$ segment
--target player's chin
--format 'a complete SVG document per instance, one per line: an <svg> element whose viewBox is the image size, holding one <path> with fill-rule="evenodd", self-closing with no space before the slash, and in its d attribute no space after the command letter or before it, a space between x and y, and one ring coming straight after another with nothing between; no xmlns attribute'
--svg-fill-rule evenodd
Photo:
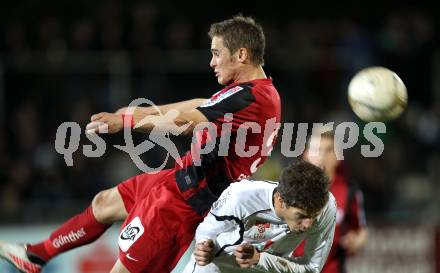
<svg viewBox="0 0 440 273"><path fill-rule="evenodd" d="M229 82L229 80L224 77L220 76L218 76L217 79L218 83L222 85L227 85Z"/></svg>

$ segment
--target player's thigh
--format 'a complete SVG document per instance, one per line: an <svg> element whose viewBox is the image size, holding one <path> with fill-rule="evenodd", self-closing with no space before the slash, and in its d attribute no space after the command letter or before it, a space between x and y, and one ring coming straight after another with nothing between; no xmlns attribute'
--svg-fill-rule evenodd
<svg viewBox="0 0 440 273"><path fill-rule="evenodd" d="M109 189L99 192L94 198L92 202L93 213L96 219L101 223L110 224L116 221L124 220L128 214L125 208L123 200L116 186Z"/></svg>
<svg viewBox="0 0 440 273"><path fill-rule="evenodd" d="M167 268L172 264L177 251L174 247L176 244L176 233L172 231L177 229L169 226L174 224L172 218L165 217L161 214L166 214L162 208L167 205L161 202L164 202L158 198L154 200L147 199L141 202L136 203L123 224L118 239L118 244L120 249L119 258L120 262L132 273L149 272L163 273L170 272Z"/></svg>
<svg viewBox="0 0 440 273"><path fill-rule="evenodd" d="M153 188L161 184L165 181L171 177L174 177L174 170L170 169L166 169L168 170L163 170L157 173L144 173L130 178L124 181L117 186L119 193L122 198L125 208L128 213L132 210L136 203L148 197L148 196Z"/></svg>
<svg viewBox="0 0 440 273"><path fill-rule="evenodd" d="M111 273L130 273L130 271L121 263L119 259L117 261L110 272Z"/></svg>
<svg viewBox="0 0 440 273"><path fill-rule="evenodd" d="M175 181L170 180L169 183L165 183L152 188L147 197L136 203L123 224L121 230L118 240L118 244L120 249L119 260L133 273L144 272L169 273L175 265L180 257L190 244L194 234L197 223L201 221L200 217L196 215L180 196L176 191Z"/></svg>

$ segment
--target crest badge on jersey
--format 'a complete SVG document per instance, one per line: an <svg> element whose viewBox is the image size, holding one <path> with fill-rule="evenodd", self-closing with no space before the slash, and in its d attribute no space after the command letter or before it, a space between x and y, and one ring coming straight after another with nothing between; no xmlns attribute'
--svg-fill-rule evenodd
<svg viewBox="0 0 440 273"><path fill-rule="evenodd" d="M218 103L236 93L239 91L243 90L243 87L239 86L236 86L229 89L223 93L219 95L217 95L221 92L218 92L213 96L205 103L200 106L201 107L209 107Z"/></svg>
<svg viewBox="0 0 440 273"><path fill-rule="evenodd" d="M139 217L135 217L129 224L124 227L119 236L118 243L119 246L122 251L125 252L141 237L144 232L144 228L141 222Z"/></svg>

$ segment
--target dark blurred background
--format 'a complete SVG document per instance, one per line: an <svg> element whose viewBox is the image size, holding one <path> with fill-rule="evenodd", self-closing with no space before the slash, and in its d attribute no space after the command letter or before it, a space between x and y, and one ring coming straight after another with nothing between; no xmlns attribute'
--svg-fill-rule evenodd
<svg viewBox="0 0 440 273"><path fill-rule="evenodd" d="M263 2L235 2L213 1L198 4L186 2L156 1L12 1L1 4L0 25L0 224L17 224L58 222L87 206L96 193L140 172L125 153L111 146L124 143L123 135L106 136L107 150L102 158L87 158L82 153L82 144L91 144L84 136L85 126L93 113L116 110L138 97L144 97L161 104L199 97L208 97L220 88L209 65L210 57L208 31L210 23L225 19L239 12L255 17L264 27L267 41L265 71L272 77L282 97L284 122L297 122L356 121L363 128L363 123L352 114L347 102L346 90L350 78L359 70L367 66L378 65L390 68L402 78L408 88L409 104L404 114L397 120L387 124L387 132L382 138L385 144L384 154L378 158L361 158L359 145L346 152L351 173L364 192L367 217L370 223L439 224L440 162L440 96L439 19L435 9L418 1L381 2L343 1L326 6L317 1L293 2L286 4ZM62 156L55 151L55 136L58 126L65 121L75 121L82 127L81 143L74 155L73 167L67 167ZM277 171L291 160L281 155L279 145L259 176L277 180ZM143 158L153 166L163 163L164 152L158 149L146 153ZM178 139L181 150L187 148L188 139ZM144 136L137 134L139 142Z"/></svg>

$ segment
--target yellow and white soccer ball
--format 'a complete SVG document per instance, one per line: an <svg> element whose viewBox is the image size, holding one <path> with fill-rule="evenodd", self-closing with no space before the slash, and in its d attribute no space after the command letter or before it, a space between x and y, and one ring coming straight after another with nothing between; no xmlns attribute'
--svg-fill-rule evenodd
<svg viewBox="0 0 440 273"><path fill-rule="evenodd" d="M373 121L389 121L398 117L403 111L407 104L407 90L403 82L396 73L384 67L369 67L358 72L352 79L349 84L348 91L348 97L350 105L355 114L361 119L368 122Z"/></svg>

